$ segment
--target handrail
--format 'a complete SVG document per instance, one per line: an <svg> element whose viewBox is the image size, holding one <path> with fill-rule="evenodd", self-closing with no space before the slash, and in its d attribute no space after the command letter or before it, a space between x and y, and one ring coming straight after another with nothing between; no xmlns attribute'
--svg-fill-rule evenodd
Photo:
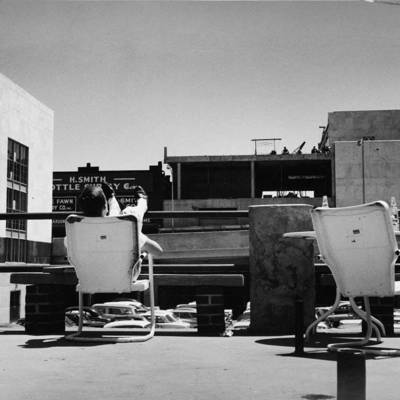
<svg viewBox="0 0 400 400"><path fill-rule="evenodd" d="M233 210L225 211L213 210L211 211L148 211L145 216L145 218L161 218L159 219L168 218L198 218L202 217L209 218L244 218L248 217L248 210ZM0 213L0 220L51 220L64 219L71 214L82 215L82 212L35 212L31 213L27 212L28 213Z"/></svg>

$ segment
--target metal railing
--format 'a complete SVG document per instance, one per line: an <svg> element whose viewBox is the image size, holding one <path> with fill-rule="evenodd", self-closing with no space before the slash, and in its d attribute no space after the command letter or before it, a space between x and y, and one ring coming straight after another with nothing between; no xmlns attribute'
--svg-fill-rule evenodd
<svg viewBox="0 0 400 400"><path fill-rule="evenodd" d="M248 210L231 210L227 211L215 210L210 211L148 211L145 216L147 218L161 219L168 218L244 218L248 217ZM28 212L24 213L0 213L0 220L46 220L50 219L51 220L64 219L71 214L82 215L82 212Z"/></svg>
<svg viewBox="0 0 400 400"><path fill-rule="evenodd" d="M244 218L248 217L248 210L235 210L223 211L213 210L211 211L148 211L145 216L146 219L188 218L199 218L203 217L208 218L225 218L229 217ZM81 212L20 212L16 213L0 213L0 220L65 220L70 214L80 215L84 214ZM15 262L11 265L0 263L0 272L16 272L27 271L32 272L34 271L41 272L44 267L36 264L28 264Z"/></svg>

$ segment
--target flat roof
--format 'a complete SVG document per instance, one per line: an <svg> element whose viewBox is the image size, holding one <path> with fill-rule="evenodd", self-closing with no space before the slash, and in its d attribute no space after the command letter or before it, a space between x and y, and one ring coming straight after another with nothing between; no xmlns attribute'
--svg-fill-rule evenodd
<svg viewBox="0 0 400 400"><path fill-rule="evenodd" d="M309 154L298 154L256 155L206 155L184 156L165 156L164 162L169 164L180 163L190 163L213 162L241 162L274 161L278 162L287 161L301 161L305 160L312 161L329 160L332 158L332 154L315 153Z"/></svg>

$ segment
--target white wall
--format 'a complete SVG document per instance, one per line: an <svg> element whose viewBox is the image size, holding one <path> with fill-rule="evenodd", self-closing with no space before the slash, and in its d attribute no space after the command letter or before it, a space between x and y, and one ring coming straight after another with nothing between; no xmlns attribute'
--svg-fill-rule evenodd
<svg viewBox="0 0 400 400"><path fill-rule="evenodd" d="M336 196L336 207L360 204L363 202L363 174L365 185L365 202L377 200L383 200L389 203L392 196L396 198L398 204L400 204L400 140L385 140L379 141L364 141L362 145L355 141L349 142L335 142L335 174ZM363 161L363 151L364 153L364 164Z"/></svg>
<svg viewBox="0 0 400 400"><path fill-rule="evenodd" d="M0 73L0 188L6 188L7 176L7 142L9 138L19 142L29 148L28 208L28 212L52 212L52 183L53 161L53 146L54 116L51 110L6 77ZM51 221L28 221L27 234L27 240L51 243ZM6 191L1 189L0 202L0 212L6 212ZM0 220L0 236L5 237L5 222Z"/></svg>
<svg viewBox="0 0 400 400"><path fill-rule="evenodd" d="M0 212L6 212L6 199L7 175L6 177L7 169L7 136L5 132L7 132L8 123L8 119L6 116L8 113L9 106L5 99L9 91L7 90L8 86L4 84L4 77L0 74L0 189ZM5 237L5 221L0 221L0 237Z"/></svg>
<svg viewBox="0 0 400 400"><path fill-rule="evenodd" d="M329 142L331 145L337 141L354 141L362 138L366 136L373 136L377 140L400 140L400 110L370 110L368 111L347 111L333 112L328 114L328 122Z"/></svg>

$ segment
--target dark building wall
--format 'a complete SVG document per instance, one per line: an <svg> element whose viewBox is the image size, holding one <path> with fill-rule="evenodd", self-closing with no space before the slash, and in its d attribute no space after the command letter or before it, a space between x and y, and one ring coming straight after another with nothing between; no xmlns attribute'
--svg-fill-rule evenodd
<svg viewBox="0 0 400 400"><path fill-rule="evenodd" d="M256 164L255 171L255 197L261 197L262 191L271 191L275 190L286 191L314 191L314 197L321 197L325 195L331 196L332 192L332 176L331 160L313 161L306 160L301 162L297 161L291 161L276 163L271 163L263 162Z"/></svg>
<svg viewBox="0 0 400 400"><path fill-rule="evenodd" d="M51 243L36 242L32 241L27 241L27 263L40 263L49 264L51 259L51 247L52 247Z"/></svg>
<svg viewBox="0 0 400 400"><path fill-rule="evenodd" d="M49 264L51 257L51 247L52 247L51 243L40 242L36 241L29 241L28 239L25 243L27 248L26 255L27 253L26 260L27 263L40 263ZM0 238L0 263L4 263L6 260L6 242L7 238Z"/></svg>
<svg viewBox="0 0 400 400"><path fill-rule="evenodd" d="M0 238L0 263L4 263L6 260L6 255L5 257L6 251L6 247L5 238Z"/></svg>
<svg viewBox="0 0 400 400"><path fill-rule="evenodd" d="M221 160L212 162L181 162L181 199L196 199L247 198L251 197L251 162L230 162ZM298 159L294 160L282 158L271 161L254 161L255 198L260 198L263 191L300 191L311 190L315 191L315 197L332 196L332 167L330 158L320 159ZM172 163L174 171L174 192L178 194L178 172L176 164Z"/></svg>
<svg viewBox="0 0 400 400"><path fill-rule="evenodd" d="M79 167L77 171L59 172L53 172L53 211L64 211L71 212L78 211L78 198L83 189L87 185L100 185L103 183L107 183L111 185L115 191L116 197L122 206L133 203L134 188L138 185L142 186L149 196L148 205L149 210L161 210L164 198L166 197L166 190L169 188L168 179L163 173L161 161L158 165L150 166L149 170L115 171L102 171L97 167L93 167L89 164L85 167ZM65 235L64 221L53 221L53 237L59 237Z"/></svg>
<svg viewBox="0 0 400 400"><path fill-rule="evenodd" d="M218 163L203 163L183 164L181 172L181 199L195 198L199 199L210 198L229 198L250 197L250 163L243 162L233 163L222 162Z"/></svg>

